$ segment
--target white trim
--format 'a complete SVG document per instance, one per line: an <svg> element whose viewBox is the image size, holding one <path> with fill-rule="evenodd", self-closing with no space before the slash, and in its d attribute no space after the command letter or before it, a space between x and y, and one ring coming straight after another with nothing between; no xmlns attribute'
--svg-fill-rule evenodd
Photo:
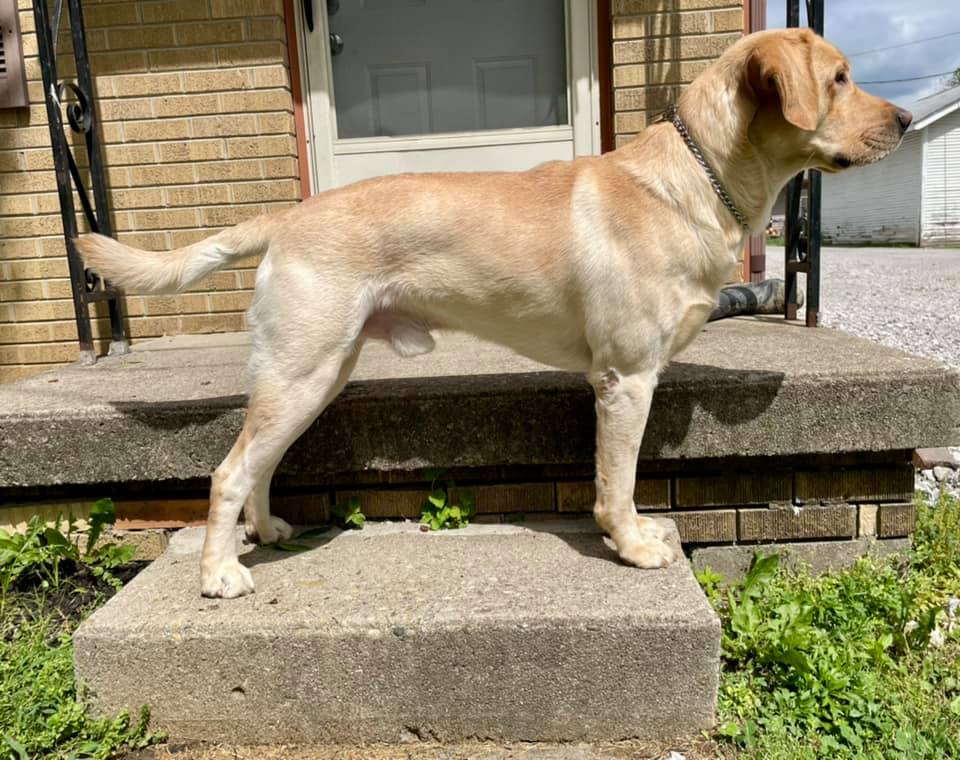
<svg viewBox="0 0 960 760"><path fill-rule="evenodd" d="M919 207L917 223L916 227L917 233L915 245L919 247L922 245L923 231L924 189L925 184L927 151L927 135L923 133L920 137L920 147L921 169L918 207Z"/></svg>
<svg viewBox="0 0 960 760"><path fill-rule="evenodd" d="M597 11L595 2L589 2L586 23L572 24L575 3L578 12L583 8L579 0L568 0L566 5L568 24L568 56L569 64L568 111L574 131L574 155L597 155L601 152L597 33ZM585 108L580 114L575 111L575 104Z"/></svg>
<svg viewBox="0 0 960 760"><path fill-rule="evenodd" d="M310 33L302 16L302 3L295 3L301 10L296 14L301 32L299 50L302 70L307 81L304 93L307 128L308 159L311 171L311 186L314 194L331 187L334 168L334 159L332 146L335 135L335 125L330 121L333 112L331 70L328 44L322 48L326 54L319 56L308 56L308 39L315 36L325 41L329 39L328 21L325 4L317 4L314 9L314 30Z"/></svg>
<svg viewBox="0 0 960 760"><path fill-rule="evenodd" d="M313 146L313 117L309 105L311 100L309 86L309 74L306 67L306 28L302 13L297 11L297 7L302 8L303 3L291 3L294 8L294 31L300 63L299 71L300 75L300 90L305 100L302 105L304 136L304 145L307 152L308 180L310 195L317 193L317 182Z"/></svg>
<svg viewBox="0 0 960 760"><path fill-rule="evenodd" d="M960 109L960 100L957 101L928 116L919 122L915 122L912 126L912 131L918 131L937 121L955 111Z"/></svg>
<svg viewBox="0 0 960 760"><path fill-rule="evenodd" d="M563 142L572 140L574 136L574 129L568 125L548 127L512 129L457 133L445 133L400 137L384 137L361 138L338 140L333 146L333 155L339 155L397 151L412 151L550 142Z"/></svg>

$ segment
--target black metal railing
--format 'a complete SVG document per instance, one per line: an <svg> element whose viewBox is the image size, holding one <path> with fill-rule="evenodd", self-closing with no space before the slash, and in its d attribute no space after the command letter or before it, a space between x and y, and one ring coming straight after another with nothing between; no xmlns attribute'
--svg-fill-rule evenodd
<svg viewBox="0 0 960 760"><path fill-rule="evenodd" d="M128 345L121 305L116 291L94 274L85 270L73 242L79 231L74 197L76 193L89 230L112 236L113 232L109 211L94 90L87 52L81 4L80 0L55 0L53 14L49 14L46 0L34 0L33 5L45 99L77 328L81 363L94 364L96 357L89 308L92 303L105 302L108 308L111 331L110 354L127 353ZM76 81L60 81L57 70L58 43L65 4L68 12L73 57L76 71ZM71 130L82 137L87 156L89 183L93 195L92 202L66 132L63 119L64 110Z"/></svg>
<svg viewBox="0 0 960 760"><path fill-rule="evenodd" d="M797 318L798 305L798 273L806 274L806 326L817 327L819 319L820 283L821 211L821 173L816 170L808 170L795 176L787 185L784 235L785 257L785 319L792 320ZM824 0L805 0L808 25L818 34L823 35ZM800 13L799 0L787 0L787 27L796 27L800 26Z"/></svg>

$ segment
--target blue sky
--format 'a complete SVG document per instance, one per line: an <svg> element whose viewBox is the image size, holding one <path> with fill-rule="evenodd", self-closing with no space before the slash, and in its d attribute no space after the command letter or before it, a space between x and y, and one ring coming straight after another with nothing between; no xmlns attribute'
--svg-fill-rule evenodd
<svg viewBox="0 0 960 760"><path fill-rule="evenodd" d="M860 83L869 81L898 79L954 70L960 66L960 0L825 0L824 36L850 57L854 80ZM907 82L884 84L860 84L865 90L907 107L919 97L937 92L943 87L941 77ZM786 0L767 0L767 28L777 28L785 25ZM862 55L853 55L859 52L883 48L954 32L958 34L938 39ZM801 0L801 23L805 23L805 1Z"/></svg>

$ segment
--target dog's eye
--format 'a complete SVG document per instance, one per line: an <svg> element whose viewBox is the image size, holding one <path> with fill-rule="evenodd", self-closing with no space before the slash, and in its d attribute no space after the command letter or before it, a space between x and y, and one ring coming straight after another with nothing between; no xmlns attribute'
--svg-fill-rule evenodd
<svg viewBox="0 0 960 760"><path fill-rule="evenodd" d="M846 71L839 71L835 77L835 82L838 84L844 84L848 81Z"/></svg>

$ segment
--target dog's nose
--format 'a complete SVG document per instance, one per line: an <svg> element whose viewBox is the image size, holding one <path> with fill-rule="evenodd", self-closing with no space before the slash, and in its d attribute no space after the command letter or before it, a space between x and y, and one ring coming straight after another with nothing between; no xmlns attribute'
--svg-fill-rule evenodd
<svg viewBox="0 0 960 760"><path fill-rule="evenodd" d="M896 117L900 130L901 134L905 132L912 122L912 115L909 111L898 109L896 113Z"/></svg>

